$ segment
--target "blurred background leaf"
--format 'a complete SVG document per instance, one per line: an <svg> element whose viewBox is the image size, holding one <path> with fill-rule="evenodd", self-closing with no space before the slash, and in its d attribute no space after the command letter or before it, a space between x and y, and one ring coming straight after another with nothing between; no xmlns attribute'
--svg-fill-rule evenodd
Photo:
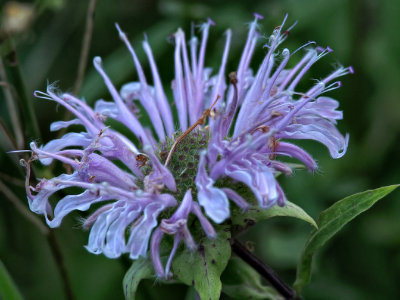
<svg viewBox="0 0 400 300"><path fill-rule="evenodd" d="M14 282L10 276L3 263L0 260L0 295L1 295L3 299L16 300L22 300L22 297L19 291Z"/></svg>

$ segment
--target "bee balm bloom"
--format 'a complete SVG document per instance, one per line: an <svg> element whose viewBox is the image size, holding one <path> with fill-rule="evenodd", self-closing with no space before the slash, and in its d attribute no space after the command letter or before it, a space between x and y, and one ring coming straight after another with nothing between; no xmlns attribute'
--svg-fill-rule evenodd
<svg viewBox="0 0 400 300"><path fill-rule="evenodd" d="M306 53L293 68L285 67L293 54L288 49L278 50L279 45L287 38L289 29L283 30L284 24L274 29L265 46L269 49L254 75L249 66L260 35L255 30L261 16L257 15L250 26L247 40L236 71L227 77L226 65L231 41L231 30L227 32L220 66L215 75L204 65L208 35L212 20L202 25L200 41L193 35L188 44L183 31L178 30L175 35L174 71L175 77L172 83L173 104L167 99L149 43L144 40L143 45L151 70L151 81L146 77L134 50L118 26L120 37L131 53L140 81L126 84L118 91L104 70L99 56L94 59L94 65L108 88L112 101L98 100L93 108L72 95L59 93L51 84L45 93L36 91L35 96L57 102L76 115L74 120L53 122L50 129L54 131L73 125L80 125L83 131L69 133L40 147L31 142L32 158L27 164L27 194L31 210L44 216L50 228L59 226L66 215L75 210L86 211L95 203L97 208L85 220L83 227L90 230L87 248L90 252L114 258L126 253L133 259L151 254L156 272L159 276L168 276L172 260L181 242L191 249L195 249L196 242L191 233L191 224L198 224L209 238L216 237L215 224L219 224L230 218L230 205L236 205L245 211L250 205L235 188L239 183L248 187L261 208L267 209L274 205L285 205L286 198L275 177L277 173L292 174L291 166L279 160L282 155L300 160L311 171L316 169L316 163L306 151L289 141L295 139L310 139L325 144L333 158L339 158L346 152L348 137L342 136L336 127L336 121L342 118L342 112L337 110L338 102L323 94L339 87L338 77L352 72L352 68L338 68L306 90L298 90L298 83L313 64L332 50L315 47L313 42L299 48ZM50 179L41 179L35 187L29 185L30 163L34 159L47 166L55 160L60 161L70 171ZM165 268L160 259L160 244L165 234L172 235L174 241ZM107 125L107 119L113 119L123 124L136 138L136 143ZM147 128L140 122L136 103L140 103L152 124L152 128ZM66 195L53 206L48 199L57 191L73 187L74 194L66 189ZM190 215L194 216L199 222L187 222ZM172 117L175 109L178 119Z"/></svg>

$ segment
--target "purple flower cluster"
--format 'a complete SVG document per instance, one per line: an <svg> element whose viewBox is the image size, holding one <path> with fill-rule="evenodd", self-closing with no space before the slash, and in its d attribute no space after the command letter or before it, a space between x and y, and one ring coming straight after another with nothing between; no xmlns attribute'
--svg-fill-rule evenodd
<svg viewBox="0 0 400 300"><path fill-rule="evenodd" d="M58 102L76 116L74 120L53 122L50 129L54 131L73 125L81 125L83 132L71 132L40 147L31 142L32 158L27 165L27 193L31 211L44 215L49 227L58 227L66 215L75 210L86 211L95 203L102 204L84 220L83 227L90 230L87 251L115 258L127 252L132 259L147 255L150 250L157 276L168 276L172 260L182 240L189 249L195 249L196 243L187 224L189 215L193 214L209 239L217 236L212 223L220 224L230 217L230 199L244 211L251 205L235 189L235 181L245 185L252 191L260 207L266 209L276 204L284 206L286 198L275 177L278 172L291 175L291 166L276 159L280 156L292 157L300 161L311 171L316 170L317 164L308 153L288 140L295 139L309 139L318 141L326 146L333 158L340 158L346 151L348 140L336 129L336 120L342 119L342 112L337 110L338 102L322 94L341 86L336 78L354 71L350 68L339 67L306 91L298 91L297 84L316 61L332 51L329 47L324 49L309 43L300 49L306 53L292 69L286 67L292 55L288 49L278 50L278 46L286 39L291 28L283 30L284 24L275 28L266 45L268 51L254 76L249 66L260 36L257 30L257 22L263 17L256 15L250 26L247 40L236 72L230 74L227 84L226 67L231 40L231 30L226 31L226 41L219 70L214 76L211 69L204 66L206 47L210 26L215 24L210 20L201 27L201 41L192 35L188 43L182 30L175 32L175 51L174 55L175 77L172 83L173 99L178 117L179 127L175 129L172 109L164 91L149 43L145 39L143 46L151 69L152 85L149 84L134 50L118 26L119 36L131 52L140 82L128 83L118 92L104 70L99 57L94 58L94 65L106 84L113 101L98 100L93 109L82 100L71 95L59 93L53 85L48 86L46 93L37 91L34 96ZM36 186L30 186L30 162L37 159L46 166L56 160L62 163L70 171L50 179L41 179ZM173 236L173 245L165 268L160 259L160 244L165 233ZM125 136L106 125L106 119L113 119L121 123L134 134L139 142L135 144ZM68 193L53 208L49 199L55 192L72 187L80 193ZM140 103L151 121L153 131L140 124L136 102ZM230 185L214 184L221 179L229 179ZM170 159L185 150L184 159ZM179 182L186 174L188 179L184 185ZM196 136L202 136L200 143Z"/></svg>

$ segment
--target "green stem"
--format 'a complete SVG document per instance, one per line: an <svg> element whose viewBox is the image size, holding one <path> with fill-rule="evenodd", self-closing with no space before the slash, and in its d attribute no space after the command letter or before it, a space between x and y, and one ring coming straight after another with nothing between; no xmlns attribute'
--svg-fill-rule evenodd
<svg viewBox="0 0 400 300"><path fill-rule="evenodd" d="M29 99L24 82L22 74L15 47L11 40L11 52L7 55L6 59L8 59L10 73L13 79L13 84L21 102L21 110L23 114L24 118L27 123L25 127L29 134L31 138L40 138L40 132L37 119L34 111L33 102Z"/></svg>
<svg viewBox="0 0 400 300"><path fill-rule="evenodd" d="M61 278L65 295L68 300L73 300L75 299L70 281L68 277L66 266L64 262L63 256L55 235L54 232L44 225L26 206L22 204L18 197L0 180L0 190L6 197L25 218L38 228L41 233L46 237L48 243L56 264L57 270ZM1 287L1 277L0 280L0 292L2 292ZM5 297L5 299L13 299L9 298Z"/></svg>
<svg viewBox="0 0 400 300"><path fill-rule="evenodd" d="M77 75L76 82L75 80L73 92L77 96L79 94L84 77L85 73L90 46L91 39L92 35L94 19L96 4L97 0L89 0L89 4L86 19L86 24L82 44Z"/></svg>
<svg viewBox="0 0 400 300"><path fill-rule="evenodd" d="M301 296L297 296L294 290L285 283L278 275L273 269L264 263L257 257L249 251L247 250L245 246L241 244L238 240L234 239L232 245L231 245L233 252L252 267L262 276L287 300L302 300Z"/></svg>
<svg viewBox="0 0 400 300"><path fill-rule="evenodd" d="M24 139L22 127L20 121L19 112L16 105L16 102L12 95L10 85L9 85L2 57L0 55L0 80L4 83L3 87L3 91L5 99L7 104L11 122L14 133L15 138L18 149L22 149L24 144Z"/></svg>
<svg viewBox="0 0 400 300"><path fill-rule="evenodd" d="M76 80L74 84L73 93L78 97L84 78L90 46L92 35L94 22L95 12L97 0L89 0L88 11L87 10L86 23L85 30L82 42L82 46L80 54L79 62ZM70 118L71 114L70 110L66 110L63 117L63 120L67 120ZM64 128L59 131L58 137L63 136L66 132L68 128Z"/></svg>
<svg viewBox="0 0 400 300"><path fill-rule="evenodd" d="M6 199L10 201L14 206L19 213L36 227L37 227L40 232L44 235L47 236L49 232L49 229L21 202L17 195L15 195L13 191L5 184L0 180L0 190L6 197Z"/></svg>
<svg viewBox="0 0 400 300"><path fill-rule="evenodd" d="M56 239L55 233L51 230L50 230L46 237L55 260L58 271L61 277L66 298L69 300L73 300L75 299L70 281L69 280L66 268L60 246L59 245Z"/></svg>

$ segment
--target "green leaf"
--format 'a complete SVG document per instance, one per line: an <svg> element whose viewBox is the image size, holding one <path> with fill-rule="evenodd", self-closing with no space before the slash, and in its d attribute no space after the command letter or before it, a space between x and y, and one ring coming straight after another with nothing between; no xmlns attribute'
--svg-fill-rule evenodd
<svg viewBox="0 0 400 300"><path fill-rule="evenodd" d="M129 269L125 275L123 281L123 287L125 299L130 300L134 300L137 288L141 280L151 278L154 276L154 271L152 263L150 259L141 257L134 261Z"/></svg>
<svg viewBox="0 0 400 300"><path fill-rule="evenodd" d="M196 296L197 294L193 286L190 286L187 290L187 295L186 293L185 298L184 300L196 300Z"/></svg>
<svg viewBox="0 0 400 300"><path fill-rule="evenodd" d="M374 190L370 190L349 196L337 202L327 209L322 212L317 222L319 227L318 229L312 232L304 248L297 270L297 276L294 285L295 290L299 293L304 286L309 283L311 276L312 261L314 253L320 248L332 237L349 222L357 216L371 207L379 200L400 186L398 185L385 186Z"/></svg>
<svg viewBox="0 0 400 300"><path fill-rule="evenodd" d="M0 299L15 300L22 300L23 298L16 285L11 277L8 272L1 260L0 263Z"/></svg>
<svg viewBox="0 0 400 300"><path fill-rule="evenodd" d="M260 221L274 217L280 216L293 217L307 222L316 228L319 228L313 218L306 213L303 209L293 203L287 201L285 206L283 207L276 205L268 209L263 209L258 206L252 206L248 211L243 213L242 211L238 210L233 211L231 220L234 225L244 228L250 226L256 222Z"/></svg>
<svg viewBox="0 0 400 300"><path fill-rule="evenodd" d="M276 300L280 300L284 299L276 290L269 286L263 285L260 275L249 265L238 257L232 257L229 262L228 265L223 273L221 278L222 284L222 291L233 299L249 299L256 300L260 299Z"/></svg>
<svg viewBox="0 0 400 300"><path fill-rule="evenodd" d="M220 296L222 286L220 278L221 275L226 266L231 255L231 249L229 240L230 236L230 231L222 229L217 232L218 235L216 239L210 239L204 236L199 241L198 247L194 252L186 249L176 256L172 264L173 268L173 272L177 279L187 285L194 287L202 300L218 300Z"/></svg>

